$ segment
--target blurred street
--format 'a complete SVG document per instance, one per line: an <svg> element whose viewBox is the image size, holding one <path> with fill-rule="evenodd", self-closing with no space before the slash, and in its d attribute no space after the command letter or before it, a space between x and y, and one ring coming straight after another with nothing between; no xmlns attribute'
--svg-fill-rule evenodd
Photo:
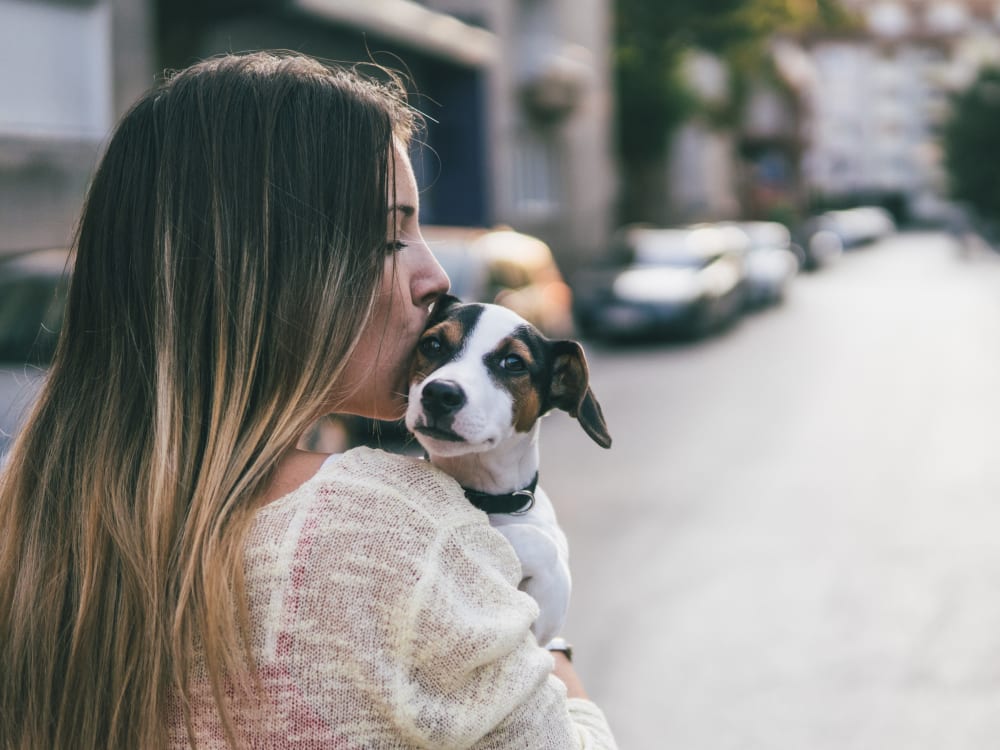
<svg viewBox="0 0 1000 750"><path fill-rule="evenodd" d="M595 447L565 414L550 416L543 430L542 478L570 539L575 587L567 636L577 645L577 663L591 695L606 712L623 750L983 750L996 747L1000 731L1000 460L1000 257L987 252L964 258L948 235L908 233L848 253L832 268L799 278L784 307L747 317L721 337L696 344L615 348L588 344L594 390L602 403L615 443L609 452Z"/></svg>

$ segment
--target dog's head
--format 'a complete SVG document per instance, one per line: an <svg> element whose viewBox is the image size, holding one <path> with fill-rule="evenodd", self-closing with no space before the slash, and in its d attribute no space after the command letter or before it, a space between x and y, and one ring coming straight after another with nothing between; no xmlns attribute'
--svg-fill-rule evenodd
<svg viewBox="0 0 1000 750"><path fill-rule="evenodd" d="M549 340L527 321L503 306L476 303L464 304L449 295L438 300L418 345L411 371L406 424L430 454L444 456L491 450L512 436L531 433L538 419L553 408L563 409L578 420L587 434L602 447L609 448L612 442L600 406L589 386L589 373L582 347L573 340Z"/></svg>

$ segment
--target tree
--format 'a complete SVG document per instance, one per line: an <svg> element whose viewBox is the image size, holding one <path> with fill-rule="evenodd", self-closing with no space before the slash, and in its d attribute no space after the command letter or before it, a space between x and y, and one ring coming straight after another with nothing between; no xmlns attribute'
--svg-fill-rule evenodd
<svg viewBox="0 0 1000 750"><path fill-rule="evenodd" d="M624 192L620 217L623 221L652 219L650 203L662 192L663 159L671 133L702 106L686 87L680 71L682 58L689 49L701 48L724 56L739 74L759 62L764 42L777 31L796 31L845 24L850 20L835 0L635 0L615 0L615 77L617 96L617 138L624 179Z"/></svg>
<svg viewBox="0 0 1000 750"><path fill-rule="evenodd" d="M950 179L950 191L953 197L971 207L981 219L991 222L1000 222L1000 173L994 161L1000 153L1000 68L990 67L982 70L970 86L954 98L952 113L943 129L944 162Z"/></svg>

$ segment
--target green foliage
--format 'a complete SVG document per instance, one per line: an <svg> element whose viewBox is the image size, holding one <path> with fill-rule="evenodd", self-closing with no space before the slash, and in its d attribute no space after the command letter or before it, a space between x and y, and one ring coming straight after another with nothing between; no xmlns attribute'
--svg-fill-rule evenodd
<svg viewBox="0 0 1000 750"><path fill-rule="evenodd" d="M622 156L630 161L662 153L668 132L688 116L695 104L695 99L685 88L680 76L679 63L683 53L688 47L707 43L713 18L730 13L741 5L744 0L673 0L666 2L651 0L619 0L616 4L616 34L615 67L619 112L619 137Z"/></svg>
<svg viewBox="0 0 1000 750"><path fill-rule="evenodd" d="M818 27L843 26L852 22L836 0L616 0L615 71L618 101L618 129L620 153L627 164L662 156L669 133L702 106L686 87L680 73L680 62L685 52L696 47L723 55L735 71L746 73L761 63L763 42L776 32L798 32ZM725 122L732 119L732 112L705 111L712 121Z"/></svg>
<svg viewBox="0 0 1000 750"><path fill-rule="evenodd" d="M943 130L943 142L946 168L949 174L953 197L970 205L982 218L995 221L1000 219L1000 171L997 167L997 161L1000 156L1000 68L993 67L982 70L970 87L955 97L951 116Z"/></svg>

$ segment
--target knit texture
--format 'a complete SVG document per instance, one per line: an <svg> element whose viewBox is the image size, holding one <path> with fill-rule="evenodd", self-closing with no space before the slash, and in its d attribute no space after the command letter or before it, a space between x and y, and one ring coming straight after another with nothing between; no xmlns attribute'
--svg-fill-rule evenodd
<svg viewBox="0 0 1000 750"><path fill-rule="evenodd" d="M616 747L604 716L591 701L567 698L564 685L551 674L553 658L536 643L529 629L539 610L532 599L517 589L521 566L506 539L490 527L486 515L468 503L456 481L424 461L359 447L328 463L296 491L262 508L247 539L245 565L251 620L251 644L264 688L265 706L236 710L236 722L249 748L264 750L338 748L522 748L526 750ZM191 716L198 748L227 748L201 665L192 674ZM176 704L170 715L171 747L190 747L181 709Z"/></svg>

